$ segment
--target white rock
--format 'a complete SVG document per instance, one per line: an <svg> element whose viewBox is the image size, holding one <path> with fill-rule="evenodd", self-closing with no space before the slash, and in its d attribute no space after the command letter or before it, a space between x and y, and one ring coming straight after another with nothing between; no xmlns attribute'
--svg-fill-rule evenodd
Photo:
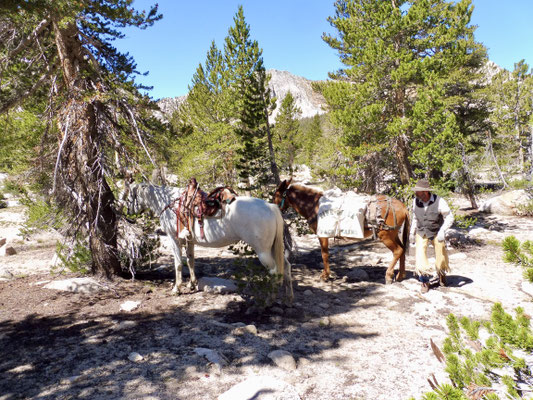
<svg viewBox="0 0 533 400"><path fill-rule="evenodd" d="M140 303L140 301L126 301L120 305L120 310L123 311L130 312L139 307Z"/></svg>
<svg viewBox="0 0 533 400"><path fill-rule="evenodd" d="M367 272L364 269L360 268L354 268L345 275L352 281L360 282L361 281L367 281L369 280L369 276Z"/></svg>
<svg viewBox="0 0 533 400"><path fill-rule="evenodd" d="M233 281L225 279L214 277L203 277L198 280L198 290L213 293L232 293L236 291L237 287Z"/></svg>
<svg viewBox="0 0 533 400"><path fill-rule="evenodd" d="M284 350L275 350L268 353L268 357L279 367L289 371L296 369L296 362L293 357L292 354Z"/></svg>
<svg viewBox="0 0 533 400"><path fill-rule="evenodd" d="M194 352L199 355L204 357L209 361L219 366L220 367L225 366L228 364L225 358L222 356L216 351L206 348L199 348L194 348Z"/></svg>
<svg viewBox="0 0 533 400"><path fill-rule="evenodd" d="M257 335L257 327L254 325L247 325L245 326L240 326L236 328L232 331L235 334L242 334L249 333L255 335Z"/></svg>
<svg viewBox="0 0 533 400"><path fill-rule="evenodd" d="M253 376L234 386L224 393L218 396L218 400L248 400L252 399L257 400L302 400L296 389L291 385L281 380L268 376Z"/></svg>
<svg viewBox="0 0 533 400"><path fill-rule="evenodd" d="M78 293L95 293L103 290L107 290L107 288L99 283L94 279L89 277L83 278L76 278L54 281L51 282L42 287L55 290L67 291Z"/></svg>
<svg viewBox="0 0 533 400"><path fill-rule="evenodd" d="M139 362L143 360L144 359L143 356L136 352L131 352L128 357L129 360L133 362Z"/></svg>
<svg viewBox="0 0 533 400"><path fill-rule="evenodd" d="M531 196L524 190L513 190L488 199L479 207L479 211L489 213L503 215L512 215L516 214L519 205L526 205L531 200Z"/></svg>

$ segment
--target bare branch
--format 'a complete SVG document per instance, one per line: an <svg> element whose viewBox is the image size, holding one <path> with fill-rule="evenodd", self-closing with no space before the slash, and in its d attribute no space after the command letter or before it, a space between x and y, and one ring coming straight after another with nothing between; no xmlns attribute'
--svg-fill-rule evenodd
<svg viewBox="0 0 533 400"><path fill-rule="evenodd" d="M148 150L145 145L141 135L134 115L130 108L126 105L124 105L125 108L129 114L131 118L134 127L137 134L138 139L140 143L154 167L156 167L156 165L149 153Z"/></svg>
<svg viewBox="0 0 533 400"><path fill-rule="evenodd" d="M2 61L2 63L5 59L9 60L12 59L30 44L33 38L37 38L38 35L50 24L50 20L44 18L37 26L32 33L28 35L19 43L17 47L10 52L8 54Z"/></svg>
<svg viewBox="0 0 533 400"><path fill-rule="evenodd" d="M70 120L67 115L67 117L66 126L62 141L61 142L58 152L55 166L54 171L53 185L52 189L52 193L55 193L57 180L57 174L58 172L61 155L63 148L68 138L69 134L69 130Z"/></svg>

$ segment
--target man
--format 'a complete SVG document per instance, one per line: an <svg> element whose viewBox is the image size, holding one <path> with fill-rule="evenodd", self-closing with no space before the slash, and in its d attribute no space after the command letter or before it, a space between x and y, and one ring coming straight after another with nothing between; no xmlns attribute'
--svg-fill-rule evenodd
<svg viewBox="0 0 533 400"><path fill-rule="evenodd" d="M448 256L445 243L445 237L447 229L453 224L454 218L449 206L443 198L431 193L432 190L427 179L421 179L417 183L413 190L415 191L415 198L413 202L413 218L411 230L411 238L414 238L416 246L416 259L415 272L418 276L421 283L421 293L427 293L430 287L430 277L432 274L427 255L427 250L429 242L433 244L435 251L435 256L436 262L435 266L438 277L440 286L446 286L446 273L450 271Z"/></svg>

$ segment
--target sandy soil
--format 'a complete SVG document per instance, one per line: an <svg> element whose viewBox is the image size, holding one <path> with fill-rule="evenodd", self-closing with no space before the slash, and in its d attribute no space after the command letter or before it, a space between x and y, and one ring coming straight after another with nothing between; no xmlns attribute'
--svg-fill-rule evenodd
<svg viewBox="0 0 533 400"><path fill-rule="evenodd" d="M448 287L433 289L423 296L412 272L413 250L408 258L408 277L403 282L385 285L384 274L391 253L380 243L371 241L352 243L336 242L331 251L332 268L336 277L327 283L317 280L321 270L319 243L313 235L295 237L300 253L292 260L295 300L292 307L275 306L260 315L248 312L240 295L199 292L177 296L171 296L172 268L161 268L155 278L101 282L105 289L92 293L73 293L44 288L47 282L73 277L72 273L61 276L49 272L57 237L50 233L17 240L22 208L0 209L0 238L8 236L18 254L0 258L0 271L4 279L0 284L0 399L214 399L244 380L254 376L268 376L291 387L299 398L307 400L340 399L397 400L420 396L430 390L427 380L433 373L439 383L449 382L442 366L432 353L430 339L440 346L447 334L445 320L448 313L487 320L494 302L501 302L508 313L520 304L529 315L533 315L533 298L523 290L522 270L502 261L501 238L512 234L523 240L532 238L533 222L531 218L479 216L478 225L492 230L462 231L450 249L452 270ZM197 262L199 275L230 278L236 257L225 249L208 250L197 248ZM272 350L286 350L297 362L293 368L281 368L267 356ZM221 363L208 361L197 349L211 349L221 356ZM256 399L288 399L290 395L262 393ZM125 301L135 301L138 307L131 311L120 310ZM165 250L159 264L171 265L170 253ZM255 326L256 331L236 328L236 322ZM134 352L140 356L133 362L128 357Z"/></svg>

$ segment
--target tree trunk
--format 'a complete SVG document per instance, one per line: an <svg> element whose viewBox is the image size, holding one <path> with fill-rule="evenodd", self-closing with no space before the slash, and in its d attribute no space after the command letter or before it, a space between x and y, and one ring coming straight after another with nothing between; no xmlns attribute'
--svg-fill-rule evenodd
<svg viewBox="0 0 533 400"><path fill-rule="evenodd" d="M492 145L492 141L491 130L489 129L487 130L488 140L488 149L490 153L492 159L505 189L509 186L508 185L502 173L494 153Z"/></svg>
<svg viewBox="0 0 533 400"><path fill-rule="evenodd" d="M408 149L407 142L403 135L397 138L396 143L395 154L397 159L399 176L402 184L405 185L409 184L410 179L413 175L412 168L408 156Z"/></svg>
<svg viewBox="0 0 533 400"><path fill-rule="evenodd" d="M461 150L462 154L463 167L462 167L460 172L462 179L464 183L463 192L469 199L471 203L471 208L477 209L478 207L477 202L475 196L475 187L470 174L468 166L468 161L465 154L464 147L462 143L460 143Z"/></svg>
<svg viewBox="0 0 533 400"><path fill-rule="evenodd" d="M533 176L533 122L531 125L530 123L530 127L529 148L529 169L527 172L526 179L531 180Z"/></svg>
<svg viewBox="0 0 533 400"><path fill-rule="evenodd" d="M105 136L100 116L102 112L102 105L90 77L84 76L79 72L91 70L84 59L81 45L78 39L78 32L75 24L69 24L65 27L61 27L55 21L53 25L64 79L68 92L68 98L58 115L59 141L60 141L58 171L63 181L66 191L70 196L75 213L77 222L88 230L89 242L92 258L92 271L108 278L121 273L121 269L117 249L117 217L113 206L114 196L105 178L104 171L104 158L102 142Z"/></svg>

